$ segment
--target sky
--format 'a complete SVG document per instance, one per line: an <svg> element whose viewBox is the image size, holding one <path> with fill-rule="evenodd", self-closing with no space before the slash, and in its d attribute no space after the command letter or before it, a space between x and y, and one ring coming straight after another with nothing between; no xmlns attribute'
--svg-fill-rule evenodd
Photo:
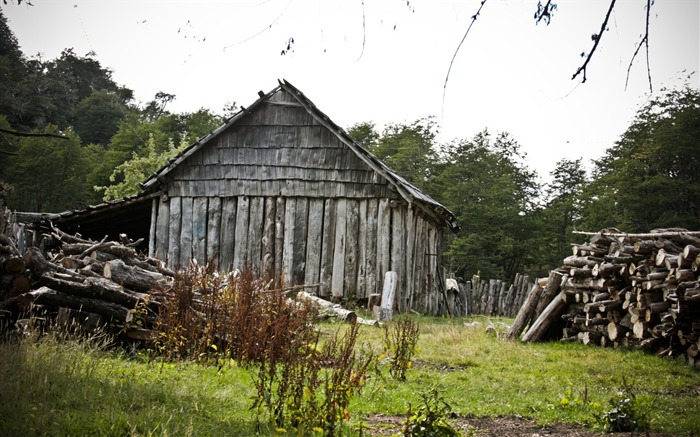
<svg viewBox="0 0 700 437"><path fill-rule="evenodd" d="M591 34L598 33L609 6L609 0L559 0L550 24L535 23L536 0L486 0L476 21L472 20L482 0L269 0L231 1L120 0L32 0L32 5L12 3L1 7L26 56L56 59L66 47L81 56L93 51L101 65L112 70L115 82L134 91L137 102L149 102L159 90L177 96L167 109L179 113L205 108L221 114L229 103L246 106L257 100L257 91L270 92L282 78L297 87L337 124L345 128L361 122L373 122L380 129L390 123L406 123L433 115L440 125L440 140L469 139L486 128L492 133L509 132L527 155L525 163L546 181L559 159L582 159L587 166L613 146L651 95L644 48L629 66L645 30L646 0L618 0L596 52L587 68L587 81L572 77L593 45ZM653 93L687 83L700 88L700 0L657 0L652 4L649 26L649 63ZM457 52L457 48L472 21L473 26Z"/></svg>

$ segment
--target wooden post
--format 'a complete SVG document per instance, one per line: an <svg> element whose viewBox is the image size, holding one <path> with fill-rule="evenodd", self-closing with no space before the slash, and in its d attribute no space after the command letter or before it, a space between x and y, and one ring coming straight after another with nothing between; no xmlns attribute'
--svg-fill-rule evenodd
<svg viewBox="0 0 700 437"><path fill-rule="evenodd" d="M393 306L396 290L398 276L396 272L392 271L388 271L385 275L384 285L381 302L381 306L373 308L373 315L376 320L384 321L387 320L392 320Z"/></svg>

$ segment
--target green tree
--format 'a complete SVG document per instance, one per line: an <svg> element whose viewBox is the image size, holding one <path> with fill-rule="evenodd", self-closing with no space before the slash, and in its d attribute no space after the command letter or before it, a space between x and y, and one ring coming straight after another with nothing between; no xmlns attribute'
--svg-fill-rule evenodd
<svg viewBox="0 0 700 437"><path fill-rule="evenodd" d="M18 140L17 156L13 156L12 164L7 167L7 181L14 185L8 204L10 208L23 211L56 212L83 206L91 194L84 178L84 158L78 137L70 130L62 133L68 135L69 140L41 137L26 137ZM57 133L60 131L54 126L49 126L45 132Z"/></svg>
<svg viewBox="0 0 700 437"><path fill-rule="evenodd" d="M145 149L138 152L134 152L132 159L124 162L116 167L110 177L110 181L114 185L106 186L95 186L96 191L104 191L104 200L118 199L137 194L141 191L139 185L143 181L154 172L166 164L168 160L174 157L189 144L183 142L177 147L171 142L167 150L160 152L157 151L157 146L153 136L151 136L148 141Z"/></svg>
<svg viewBox="0 0 700 437"><path fill-rule="evenodd" d="M371 122L360 122L348 128L347 132L350 137L367 150L376 150L379 142L380 136L376 129L376 125Z"/></svg>
<svg viewBox="0 0 700 437"><path fill-rule="evenodd" d="M443 160L437 171L436 184L437 198L457 216L461 231L450 240L446 253L448 265L458 276L466 277L480 272L483 277L508 279L532 265L535 251L532 246L534 229L533 217L538 191L535 174L522 163L524 157L517 142L504 132L493 138L488 131L483 131L470 140L462 140L446 145L442 151Z"/></svg>
<svg viewBox="0 0 700 437"><path fill-rule="evenodd" d="M22 107L23 82L27 74L24 56L20 49L17 39L9 27L6 19L0 8L0 35L4 35L0 39L0 114L5 115L11 123L21 119Z"/></svg>
<svg viewBox="0 0 700 437"><path fill-rule="evenodd" d="M578 227L582 219L582 204L583 190L588 181L586 171L583 167L581 158L575 160L563 159L558 162L550 175L552 179L545 189L544 206L538 215L541 220L541 229L536 233L539 237L537 245L539 252L538 262L540 266L538 270L541 273L554 269L560 266L563 259L571 254L571 244L580 241L572 232Z"/></svg>
<svg viewBox="0 0 700 437"><path fill-rule="evenodd" d="M140 117L131 116L120 124L120 128L109 143L107 150L99 164L95 166L89 177L92 186L105 193L104 200L140 193L139 183L163 165L168 160L160 158L166 156L170 158L183 148L191 144L220 125L223 121L221 117L205 109L201 109L193 113L177 114L165 114L149 122L152 114L148 112ZM139 171L142 176L140 180Z"/></svg>
<svg viewBox="0 0 700 437"><path fill-rule="evenodd" d="M430 185L433 175L431 169L436 165L438 158L435 145L435 140L438 133L438 125L434 117L429 117L417 120L410 124L391 124L386 127L377 142L373 145L374 140L371 131L367 131L365 136L360 139L366 141L370 151L397 173L411 183L424 190L430 192ZM365 130L369 127L365 126Z"/></svg>
<svg viewBox="0 0 700 437"><path fill-rule="evenodd" d="M697 170L700 164L700 90L687 85L681 89L666 90L660 95L652 99L639 110L634 121L613 147L609 148L601 159L595 162L593 177L584 194L584 226L590 229L600 229L612 226L628 232L644 232L654 228L677 227L700 229L700 175Z"/></svg>
<svg viewBox="0 0 700 437"><path fill-rule="evenodd" d="M127 105L123 104L115 93L103 89L94 92L77 104L73 115L75 132L79 135L83 144L97 144L106 146L114 135L118 130L120 121L124 118L129 110Z"/></svg>

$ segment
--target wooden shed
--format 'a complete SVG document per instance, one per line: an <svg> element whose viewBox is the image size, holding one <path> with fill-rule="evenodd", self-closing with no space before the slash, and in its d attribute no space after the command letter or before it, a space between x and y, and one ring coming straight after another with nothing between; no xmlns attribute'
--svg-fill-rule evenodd
<svg viewBox="0 0 700 437"><path fill-rule="evenodd" d="M381 293L385 271L395 271L398 275L397 299L395 306L400 310L412 309L425 313L437 314L444 291L441 257L444 229L458 230L454 214L395 173L352 139L323 113L302 93L288 82L280 81L278 86L232 117L223 125L187 148L142 184L146 193L161 193L152 199L149 254L164 260L173 268L183 267L195 258L200 264L213 260L221 270L250 266L257 274L283 276L289 283L315 285L319 296L338 299L364 298L373 293Z"/></svg>

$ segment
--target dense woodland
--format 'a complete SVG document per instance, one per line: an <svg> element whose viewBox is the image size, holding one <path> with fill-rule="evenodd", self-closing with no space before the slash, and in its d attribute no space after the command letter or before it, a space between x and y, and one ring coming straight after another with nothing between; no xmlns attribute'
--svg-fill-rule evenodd
<svg viewBox="0 0 700 437"><path fill-rule="evenodd" d="M655 228L680 227L700 231L700 90L689 85L682 88L662 91L640 108L630 127L620 126L620 139L590 165L579 160L561 160L550 175L539 175L525 164L525 155L516 139L507 133L479 132L472 138L438 142L439 125L433 117L378 128L371 122L360 123L346 129L351 136L402 176L456 213L462 231L447 236L446 265L451 272L466 278L478 273L483 277L511 280L518 272L543 277L571 253L571 244L582 240L572 230L597 230L614 227L627 232L645 232ZM112 71L100 64L95 53L80 55L67 47L58 59L48 60L25 55L0 9L0 185L10 208L22 211L58 212L137 193L141 182L178 151L225 121L233 106L221 109L222 115L207 109L179 114L169 112L166 105L177 97L162 91L146 104L134 102L133 91L113 81ZM549 176L546 184L541 183L541 176Z"/></svg>

